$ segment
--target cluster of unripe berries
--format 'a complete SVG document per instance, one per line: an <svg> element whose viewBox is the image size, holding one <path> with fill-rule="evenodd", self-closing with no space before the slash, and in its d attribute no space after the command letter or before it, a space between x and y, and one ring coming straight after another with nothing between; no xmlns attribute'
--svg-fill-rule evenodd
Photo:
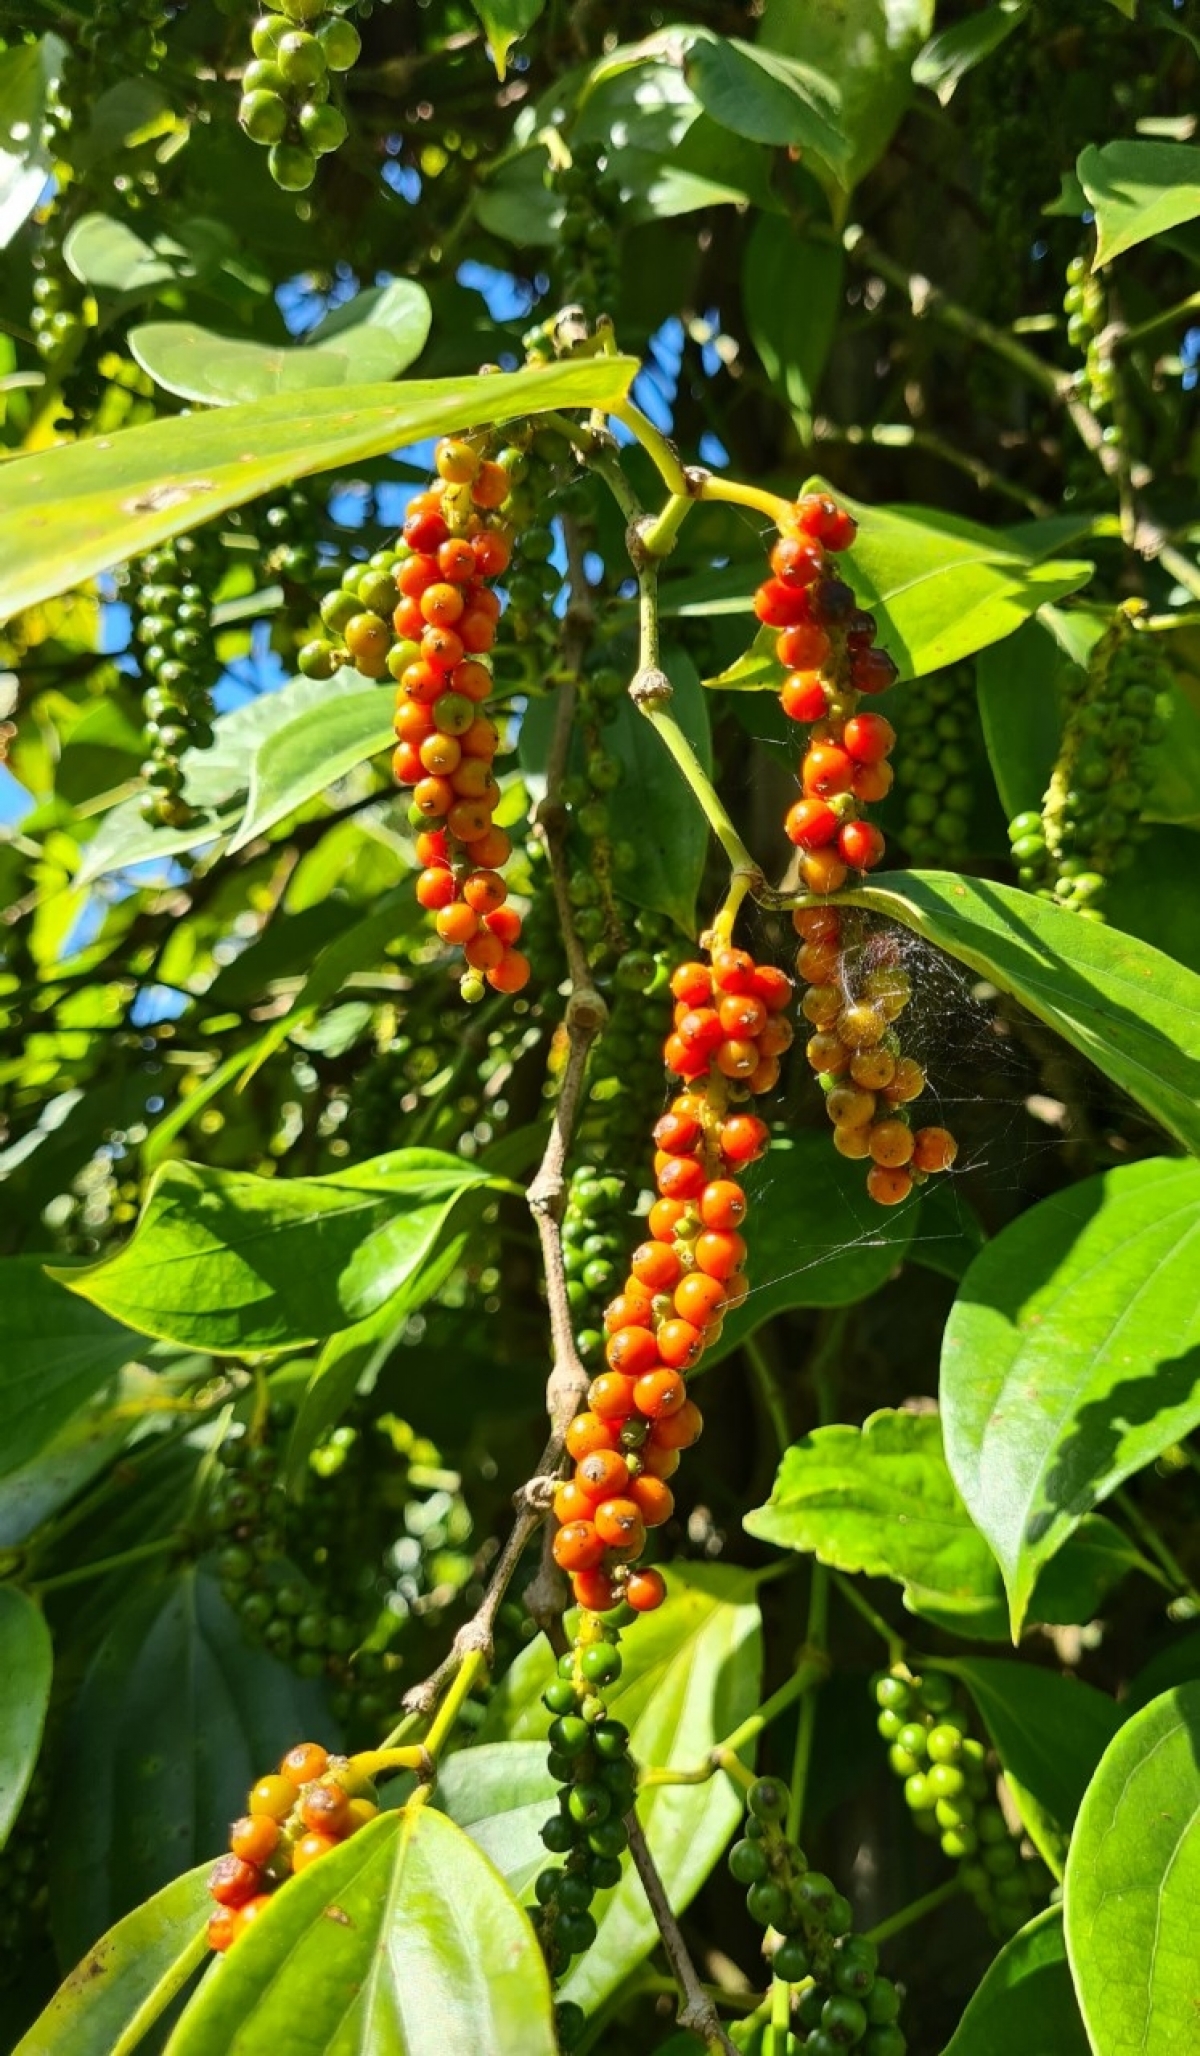
<svg viewBox="0 0 1200 2056"><path fill-rule="evenodd" d="M975 802L974 771L979 754L980 728L972 675L966 665L912 679L904 688L905 730L902 748L903 798L903 837L907 855L913 863L957 866L970 855L970 818Z"/></svg>
<svg viewBox="0 0 1200 2056"><path fill-rule="evenodd" d="M955 1138L942 1126L912 1127L906 1108L926 1089L925 1071L912 1057L904 1055L893 1026L910 1001L912 985L887 936L871 935L860 915L833 906L797 909L792 918L801 943L796 960L797 975L806 982L800 1009L813 1029L805 1055L825 1093L835 1148L846 1158L871 1162L866 1188L871 1199L887 1207L901 1203L928 1174L949 1170L958 1152Z"/></svg>
<svg viewBox="0 0 1200 2056"><path fill-rule="evenodd" d="M883 715L857 712L860 696L881 694L896 682L897 666L886 652L875 647L875 616L857 606L852 589L832 569L829 555L849 548L857 532L853 518L828 497L812 495L800 499L783 523L770 559L771 575L755 593L755 611L764 626L779 630L775 655L788 673L779 698L789 718L811 725L809 744L800 769L802 795L788 811L784 830L800 851L803 881L813 893L833 894L845 884L850 871L876 867L884 852L883 834L862 816L863 807L886 796L894 776L886 760L895 745L895 731Z"/></svg>
<svg viewBox="0 0 1200 2056"><path fill-rule="evenodd" d="M225 1952L262 1911L277 1888L375 1818L379 1810L374 1785L354 1768L353 1759L331 1756L319 1743L307 1742L296 1745L282 1758L278 1773L261 1778L249 1794L247 1813L230 1829L229 1854L219 1859L209 1876L209 1891L217 1903L206 1930L211 1949Z"/></svg>
<svg viewBox="0 0 1200 2056"><path fill-rule="evenodd" d="M939 1671L917 1677L898 1666L874 1681L879 1731L889 1746L889 1766L903 1780L905 1799L920 1830L939 1839L944 1853L961 1865L962 1884L1000 1935L1016 1933L1033 1914L1033 1864L1025 1861L994 1799L985 1745L971 1734L969 1717L957 1701L951 1680Z"/></svg>
<svg viewBox="0 0 1200 2056"><path fill-rule="evenodd" d="M1110 876L1134 863L1137 844L1150 832L1141 818L1155 779L1154 746L1163 739L1172 679L1159 651L1160 638L1134 626L1141 603L1128 602L1093 648L1086 670L1074 666L1067 675L1066 708L1059 752L1040 812L1022 812L1008 826L1019 882L1092 920L1103 920L1102 900Z"/></svg>
<svg viewBox="0 0 1200 2056"><path fill-rule="evenodd" d="M671 976L677 1022L665 1046L666 1065L689 1083L654 1127L657 1198L648 1215L649 1237L634 1251L624 1287L604 1311L606 1368L590 1384L587 1409L570 1424L565 1442L576 1469L555 1494L554 1558L570 1575L579 1605L603 1613L622 1598L639 1613L659 1606L666 1589L657 1570L636 1567L650 1529L669 1520L675 1502L667 1481L702 1430L702 1415L688 1395L687 1378L720 1332L723 1316L746 1298L744 1223L749 1202L736 1174L762 1154L769 1139L767 1127L754 1113L729 1110L730 1089L768 1089L778 1074L778 1053L791 1037L781 1015L792 994L790 979L741 950L718 947L709 964L685 962Z"/></svg>
<svg viewBox="0 0 1200 2056"><path fill-rule="evenodd" d="M791 2025L806 2056L839 2056L843 2050L859 2047L866 2056L905 2056L906 2038L898 2026L900 1995L894 1983L877 1974L878 1953L872 1942L852 1934L852 1909L827 1876L810 1870L805 1855L784 1831L790 1793L777 1778L759 1778L748 1788L745 1835L729 1851L728 1867L735 1881L747 1887L746 1907L752 1920L775 1933L770 1965L775 1978L801 1988L791 2008Z"/></svg>
<svg viewBox="0 0 1200 2056"><path fill-rule="evenodd" d="M505 994L520 991L530 976L529 960L515 946L523 924L499 872L511 853L511 840L492 820L501 797L492 766L500 745L499 729L483 710L494 684L486 659L494 643L501 602L489 583L504 573L511 558L512 530L499 515L512 486L509 470L468 440L446 438L436 446L437 483L410 502L399 544L346 572L341 588L326 596L320 610L327 634L305 645L298 662L307 676L328 677L344 662L375 680L389 673L396 682L394 775L413 792L410 820L417 829L418 900L433 913L440 938L463 949L468 968L461 988L468 1001L482 998L486 984Z"/></svg>
<svg viewBox="0 0 1200 2056"><path fill-rule="evenodd" d="M131 566L128 599L140 666L151 678L143 693L147 757L141 768L145 786L140 805L148 820L171 828L187 825L193 811L183 796L184 775L180 761L184 750L207 747L213 740L213 706L210 692L219 671L211 628L212 590L218 576L213 560L220 547L213 535L185 535L141 558Z"/></svg>
<svg viewBox="0 0 1200 2056"><path fill-rule="evenodd" d="M536 1923L552 1975L562 1976L573 1956L583 1953L596 1939L596 1922L589 1909L596 1893L614 1888L621 1876L621 1857L629 1843L624 1818L634 1804L638 1774L629 1752L629 1729L609 1715L603 1692L621 1676L618 1616L605 1620L572 1608L563 1619L570 1645L542 1699L550 1715L548 1767L560 1785L558 1811L547 1820L540 1833L548 1853L566 1858L565 1864L546 1867L535 1879ZM581 2010L568 2003L559 2006L556 2021L561 2047L571 2049L585 2025ZM620 1619L632 1618L621 1608Z"/></svg>
<svg viewBox="0 0 1200 2056"><path fill-rule="evenodd" d="M1068 262L1063 308L1067 316L1067 341L1084 354L1084 365L1079 380L1081 396L1094 412L1102 413L1112 406L1115 389L1115 369L1111 353L1104 340L1107 323L1105 291L1102 282L1094 275L1087 255L1078 254ZM1105 430L1105 440L1113 444L1120 439L1115 425Z"/></svg>
<svg viewBox="0 0 1200 2056"><path fill-rule="evenodd" d="M269 147L269 169L274 182L286 191L302 191L313 183L318 157L338 149L349 131L345 116L330 101L331 75L352 69L362 44L357 28L343 16L355 0L317 0L265 0L268 9L251 27L252 58L243 75L238 120L251 141Z"/></svg>

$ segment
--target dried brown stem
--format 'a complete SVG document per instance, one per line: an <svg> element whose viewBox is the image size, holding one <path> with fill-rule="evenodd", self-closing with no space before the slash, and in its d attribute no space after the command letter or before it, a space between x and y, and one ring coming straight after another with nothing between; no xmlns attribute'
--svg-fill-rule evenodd
<svg viewBox="0 0 1200 2056"><path fill-rule="evenodd" d="M631 1810L626 1819L632 1857L647 1897L682 2003L678 2018L679 2026L699 2035L708 2051L727 2052L727 2056L738 2056L734 2046L725 2033L712 1998L707 1993L691 1958L635 1810Z"/></svg>

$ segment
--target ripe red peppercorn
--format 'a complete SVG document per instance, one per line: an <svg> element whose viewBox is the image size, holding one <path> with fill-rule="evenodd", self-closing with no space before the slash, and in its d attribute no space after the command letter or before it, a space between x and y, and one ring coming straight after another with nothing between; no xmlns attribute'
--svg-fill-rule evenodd
<svg viewBox="0 0 1200 2056"><path fill-rule="evenodd" d="M597 1568L602 1562L607 1548L591 1521L579 1520L559 1529L553 1538L552 1551L555 1561L562 1569L573 1572Z"/></svg>
<svg viewBox="0 0 1200 2056"><path fill-rule="evenodd" d="M804 789L807 794L826 799L849 791L854 773L854 763L847 751L835 744L813 743L806 754L801 772Z"/></svg>
<svg viewBox="0 0 1200 2056"><path fill-rule="evenodd" d="M629 1605L636 1612L647 1612L655 1610L662 1604L666 1596L665 1583L660 1572L653 1568L646 1568L632 1572L626 1584L624 1595Z"/></svg>
<svg viewBox="0 0 1200 2056"><path fill-rule="evenodd" d="M838 850L846 863L862 871L874 868L881 860L885 851L885 839L881 831L871 823L861 820L849 821L841 828L838 838Z"/></svg>
<svg viewBox="0 0 1200 2056"><path fill-rule="evenodd" d="M770 554L770 566L777 579L791 586L805 587L811 584L824 568L825 556L819 542L808 537L796 536L782 536Z"/></svg>
<svg viewBox="0 0 1200 2056"><path fill-rule="evenodd" d="M816 722L824 717L827 703L827 692L818 672L814 670L797 670L786 679L780 693L781 704L784 712L789 718L806 723Z"/></svg>
<svg viewBox="0 0 1200 2056"><path fill-rule="evenodd" d="M777 579L769 579L760 586L755 594L754 607L757 617L765 626L782 629L808 622L811 618L809 600L807 592Z"/></svg>
<svg viewBox="0 0 1200 2056"><path fill-rule="evenodd" d="M839 817L823 800L811 796L795 801L785 817L785 833L796 846L809 851L834 842L839 826Z"/></svg>
<svg viewBox="0 0 1200 2056"><path fill-rule="evenodd" d="M896 742L896 732L891 723L883 716L868 712L852 716L845 724L842 741L847 752L860 764L877 764L891 754Z"/></svg>

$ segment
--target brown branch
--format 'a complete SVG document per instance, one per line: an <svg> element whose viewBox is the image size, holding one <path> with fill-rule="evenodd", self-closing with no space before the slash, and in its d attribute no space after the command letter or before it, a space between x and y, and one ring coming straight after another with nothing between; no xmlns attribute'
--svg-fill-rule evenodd
<svg viewBox="0 0 1200 2056"><path fill-rule="evenodd" d="M625 1817L632 1857L644 1889L682 2002L678 2018L679 2026L700 2036L708 2051L726 2052L726 2056L737 2056L736 2049L723 2030L715 2005L695 1969L635 1809Z"/></svg>

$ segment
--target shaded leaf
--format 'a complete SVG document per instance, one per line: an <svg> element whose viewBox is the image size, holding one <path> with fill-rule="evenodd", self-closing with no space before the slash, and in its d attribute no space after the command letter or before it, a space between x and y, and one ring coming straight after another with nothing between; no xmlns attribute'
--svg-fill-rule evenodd
<svg viewBox="0 0 1200 2056"><path fill-rule="evenodd" d="M99 295L129 303L153 296L162 286L199 284L232 257L238 248L235 236L223 222L196 215L146 241L124 220L102 213L87 213L74 222L63 244L63 256L74 277Z"/></svg>
<svg viewBox="0 0 1200 2056"><path fill-rule="evenodd" d="M7 1585L0 1587L0 1849L5 1845L16 1821L38 1759L53 1675L53 1650L49 1631L39 1607L26 1593Z"/></svg>
<svg viewBox="0 0 1200 2056"><path fill-rule="evenodd" d="M695 800L647 720L626 697L617 706L605 733L605 752L621 765L622 779L611 804L617 845L625 844L630 860L616 865L615 881L623 896L650 911L665 914L690 935L696 933L696 903L708 848L708 828ZM683 652L670 649L663 658L675 692L670 707L706 771L712 773L712 749L708 711L695 667ZM651 804L637 804L638 800L651 796Z"/></svg>
<svg viewBox="0 0 1200 2056"><path fill-rule="evenodd" d="M1064 1900L1066 1942L1077 1995L1095 2056L1181 2056L1196 2011L1195 1909L1200 1900L1200 1684L1189 1684L1168 1692L1135 1715L1118 1732L1102 1760L1081 1807L1067 1863Z"/></svg>
<svg viewBox="0 0 1200 2056"><path fill-rule="evenodd" d="M14 458L5 467L6 494L0 521L0 619L52 596L211 517L292 480L382 454L407 441L561 406L604 406L622 397L638 367L633 358L599 357L506 374L310 392L299 406L294 395L285 394L208 414L184 415Z"/></svg>
<svg viewBox="0 0 1200 2056"><path fill-rule="evenodd" d="M271 2056L296 2047L297 2021L303 2019L305 2056L449 2056L453 2050L486 2050L489 2056L556 2056L551 1987L534 1930L492 1866L460 1828L431 1807L385 1813L284 1886L190 2003L168 2046L169 2056Z"/></svg>
<svg viewBox="0 0 1200 2056"><path fill-rule="evenodd" d="M193 1347L233 1353L277 1352L322 1339L375 1312L427 1264L460 1197L489 1183L488 1174L454 1156L421 1149L400 1150L321 1177L283 1180L170 1161L153 1177L134 1236L113 1257L85 1271L55 1273L72 1291L146 1332Z"/></svg>
<svg viewBox="0 0 1200 2056"><path fill-rule="evenodd" d="M431 309L427 294L414 280L401 280L365 291L330 314L299 344L266 345L241 338L224 336L189 322L150 323L130 330L129 347L138 364L164 389L186 400L221 406L318 388L363 385L394 378L419 356L430 333Z"/></svg>
<svg viewBox="0 0 1200 2056"><path fill-rule="evenodd" d="M1141 140L1121 140L1084 149L1077 162L1077 173L1096 218L1097 246L1095 269L1146 240L1200 216L1200 148L1192 145Z"/></svg>
<svg viewBox="0 0 1200 2056"><path fill-rule="evenodd" d="M841 130L837 97L828 80L808 64L736 38L718 36L705 29L671 27L670 39L686 37L691 41L683 66L687 82L707 113L722 126L750 141L807 150L835 169L845 164L850 144Z"/></svg>
<svg viewBox="0 0 1200 2056"><path fill-rule="evenodd" d="M1196 1247L1200 1239L1200 1164L1158 1158L1087 1179L1024 1213L988 1244L968 1271L945 1331L941 1380L947 1458L966 1505L998 1557L1009 1593L1014 1629L1019 1628L1038 1569L1057 1550L1088 1510L1200 1422L1200 1317L1195 1294Z"/></svg>
<svg viewBox="0 0 1200 2056"><path fill-rule="evenodd" d="M206 1957L205 1925L213 1904L206 1888L211 1864L208 1860L173 1881L123 1918L89 1950L18 2045L13 2056L130 2056L147 2029Z"/></svg>
<svg viewBox="0 0 1200 2056"><path fill-rule="evenodd" d="M508 55L513 44L533 26L545 9L546 0L470 0L483 25L498 77L503 80L506 73Z"/></svg>
<svg viewBox="0 0 1200 2056"><path fill-rule="evenodd" d="M0 1445L0 1475L17 1469L45 1446L74 1413L126 1363L145 1350L144 1340L114 1318L63 1290L66 1274L58 1281L46 1271L44 1258L22 1256L5 1259L0 1266L0 1392L3 1396L5 1432Z"/></svg>
<svg viewBox="0 0 1200 2056"><path fill-rule="evenodd" d="M837 97L838 123L849 145L846 161L837 165L837 183L849 192L883 156L911 98L913 61L933 26L934 0L839 0L816 9L798 9L788 0L769 0L760 33L762 44L801 60L829 82Z"/></svg>
<svg viewBox="0 0 1200 2056"><path fill-rule="evenodd" d="M748 333L769 379L794 414L802 440L809 440L813 404L835 334L841 301L845 257L837 243L803 239L793 223L763 215L755 223L746 246L742 270L742 298Z"/></svg>
<svg viewBox="0 0 1200 2056"><path fill-rule="evenodd" d="M1005 41L1028 13L1029 0L995 0L981 11L934 34L919 53L912 66L913 81L934 91L941 105L947 106L961 80Z"/></svg>
<svg viewBox="0 0 1200 2056"><path fill-rule="evenodd" d="M989 1966L942 2056L1011 2056L1016 2049L1024 2056L1088 2056L1088 2044L1074 1993L1066 1954L1061 1908L1051 1906L1011 1938Z"/></svg>

